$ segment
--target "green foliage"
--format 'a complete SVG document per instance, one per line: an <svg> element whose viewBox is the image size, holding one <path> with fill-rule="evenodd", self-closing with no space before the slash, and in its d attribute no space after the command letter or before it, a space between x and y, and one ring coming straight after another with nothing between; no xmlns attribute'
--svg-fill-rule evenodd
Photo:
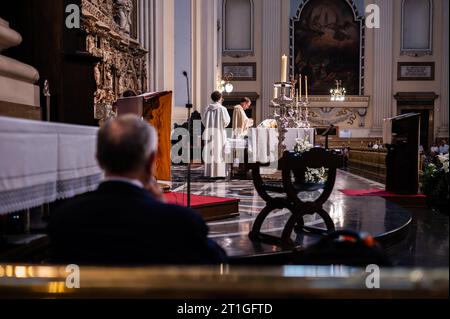
<svg viewBox="0 0 450 319"><path fill-rule="evenodd" d="M448 170L444 169L443 165L440 163L438 164L427 164L425 167L423 172L421 172L421 189L423 194L427 196L428 202L432 207L441 206L448 206L449 194L449 174Z"/></svg>

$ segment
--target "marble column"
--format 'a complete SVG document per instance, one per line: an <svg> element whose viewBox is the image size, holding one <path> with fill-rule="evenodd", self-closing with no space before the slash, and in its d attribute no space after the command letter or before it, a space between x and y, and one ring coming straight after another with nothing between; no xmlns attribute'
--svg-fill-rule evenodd
<svg viewBox="0 0 450 319"><path fill-rule="evenodd" d="M263 120L271 117L270 101L273 97L273 84L280 81L281 74L280 74L282 50L281 25L282 1L262 0L263 7L262 12L262 63L261 67L262 75L261 114L262 121Z"/></svg>
<svg viewBox="0 0 450 319"><path fill-rule="evenodd" d="M192 52L193 61L192 66L193 71L192 76L193 103L197 111L202 112L206 106L210 104L210 94L217 89L219 63L218 50L219 46L218 41L218 8L219 0L192 0L192 32L193 36L192 43L193 47Z"/></svg>
<svg viewBox="0 0 450 319"><path fill-rule="evenodd" d="M140 21L139 26L139 38L140 42L145 48L149 50L148 71L148 85L149 91L154 91L173 90L174 76L174 0L141 0L139 3L140 12L139 13Z"/></svg>
<svg viewBox="0 0 450 319"><path fill-rule="evenodd" d="M444 0L442 3L442 33L442 53L441 51L442 60L441 65L442 71L440 101L439 117L438 128L438 132L437 137L444 138L448 138L449 134L449 96L448 92L449 84L449 39L448 35L449 27L449 1Z"/></svg>
<svg viewBox="0 0 450 319"><path fill-rule="evenodd" d="M147 81L148 79L147 88L151 91L150 83L153 83L153 79L150 79L151 75L151 71L150 66L151 61L150 57L154 55L150 51L152 50L152 46L150 44L150 33L152 29L152 23L153 19L150 19L152 11L153 5L154 0L138 0L138 18L139 16L138 25L138 37L140 45L149 51L146 62L147 62Z"/></svg>
<svg viewBox="0 0 450 319"><path fill-rule="evenodd" d="M393 40L394 18L394 1L388 0L376 0L375 2L380 8L381 24L381 28L374 30L374 76L372 112L373 120L372 136L380 137L382 135L383 119L388 118L393 116L394 103L393 92Z"/></svg>
<svg viewBox="0 0 450 319"><path fill-rule="evenodd" d="M272 117L272 111L269 106L270 102L273 97L273 84L280 81L281 76L280 72L281 68L281 55L286 54L289 58L290 52L289 42L290 30L290 0L284 0L277 1L267 0L262 0L262 62L261 67L262 77L261 100L261 120Z"/></svg>
<svg viewBox="0 0 450 319"><path fill-rule="evenodd" d="M175 52L174 34L175 30L175 7L174 0L140 0L139 7L140 26L139 38L141 42L149 51L149 61L148 86L150 91L174 90L175 84L175 76L180 76L181 70L175 70L175 54L183 54L183 52ZM191 82L192 100L195 110L200 111L210 103L210 95L217 87L217 79L220 60L217 25L220 0L191 0L192 26L192 77ZM179 123L185 122L186 117L186 108L176 107L174 102L173 121Z"/></svg>

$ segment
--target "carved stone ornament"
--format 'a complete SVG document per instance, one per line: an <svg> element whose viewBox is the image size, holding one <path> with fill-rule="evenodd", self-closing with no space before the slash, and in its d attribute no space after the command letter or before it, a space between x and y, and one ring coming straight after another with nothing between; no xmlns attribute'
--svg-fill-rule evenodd
<svg viewBox="0 0 450 319"><path fill-rule="evenodd" d="M320 126L327 126L331 124L335 125L346 122L349 125L353 125L358 116L358 110L349 108L329 108L325 109L321 108L312 108L309 112L309 120L312 124ZM359 126L362 126L363 120L360 120ZM362 118L366 116L361 116Z"/></svg>
<svg viewBox="0 0 450 319"><path fill-rule="evenodd" d="M102 59L94 68L94 73L97 89L93 97L94 103L94 115L96 119L102 120L115 114L113 105L125 91L130 90L138 94L147 92L147 74L146 57L147 51L135 40L130 37L130 30L132 23L132 13L134 9L132 0L82 0L83 28L86 32L86 50L91 54Z"/></svg>
<svg viewBox="0 0 450 319"><path fill-rule="evenodd" d="M335 125L339 124L345 126L358 127L362 128L366 126L366 117L368 112L370 97L366 96L346 96L345 101L343 102L336 102L330 101L330 96L312 96L308 98L310 102L309 121L316 126L327 126L331 124Z"/></svg>
<svg viewBox="0 0 450 319"><path fill-rule="evenodd" d="M131 0L117 0L116 3L117 12L118 20L119 27L122 32L129 35L131 31L132 20L131 19L131 14L133 10L133 5Z"/></svg>

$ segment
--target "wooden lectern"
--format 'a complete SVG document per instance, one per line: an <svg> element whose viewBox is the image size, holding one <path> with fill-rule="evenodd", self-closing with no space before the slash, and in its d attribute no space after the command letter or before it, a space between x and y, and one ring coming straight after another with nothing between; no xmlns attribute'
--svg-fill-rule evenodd
<svg viewBox="0 0 450 319"><path fill-rule="evenodd" d="M148 93L137 96L120 98L117 102L117 110L118 116L126 114L135 114L154 126L157 131L159 136L158 153L156 163L156 178L161 181L171 181L171 129L172 107L172 91L163 91L165 92Z"/></svg>
<svg viewBox="0 0 450 319"><path fill-rule="evenodd" d="M409 194L414 195L418 193L419 189L419 161L420 121L420 114L412 113L407 114L384 120L383 135L383 141L387 148L386 165L386 191L402 194Z"/></svg>

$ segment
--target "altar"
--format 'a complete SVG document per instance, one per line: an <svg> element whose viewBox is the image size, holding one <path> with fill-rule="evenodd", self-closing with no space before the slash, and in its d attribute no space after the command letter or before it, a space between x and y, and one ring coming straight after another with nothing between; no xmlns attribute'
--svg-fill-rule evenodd
<svg viewBox="0 0 450 319"><path fill-rule="evenodd" d="M44 122L0 117L0 148L2 152L2 159L0 163L0 216L64 199L95 190L103 178L103 173L97 162L95 155L98 128L93 127Z"/></svg>
<svg viewBox="0 0 450 319"><path fill-rule="evenodd" d="M256 191L266 204L257 216L248 237L253 241L271 242L286 247L294 247L293 233L310 232L325 235L335 231L335 224L329 213L323 207L333 191L336 179L337 170L341 167L343 162L341 156L335 152L326 148L315 147L315 138L316 132L309 121L308 76L291 77L291 82L287 82L287 56L282 56L281 81L274 84L274 95L269 105L273 110L273 119L268 119L262 122L258 128L250 131L248 139L249 167L252 173L252 178ZM262 226L270 214L286 208L291 215L285 224L280 237L262 231ZM324 228L310 227L306 225L304 217L318 215L323 220ZM303 200L298 196L301 192L312 193L321 190L315 199ZM277 173L274 178L266 178L267 174ZM305 87L305 99L302 95L303 79ZM269 171L263 174L262 170Z"/></svg>
<svg viewBox="0 0 450 319"><path fill-rule="evenodd" d="M274 128L260 128L254 128L249 130L248 139L248 159L249 163L254 163L258 162L263 163L273 163L278 160L279 140L279 130ZM314 128L288 128L285 134L284 143L286 150L293 150L296 143L299 139L308 141L310 144L314 145L316 132Z"/></svg>

